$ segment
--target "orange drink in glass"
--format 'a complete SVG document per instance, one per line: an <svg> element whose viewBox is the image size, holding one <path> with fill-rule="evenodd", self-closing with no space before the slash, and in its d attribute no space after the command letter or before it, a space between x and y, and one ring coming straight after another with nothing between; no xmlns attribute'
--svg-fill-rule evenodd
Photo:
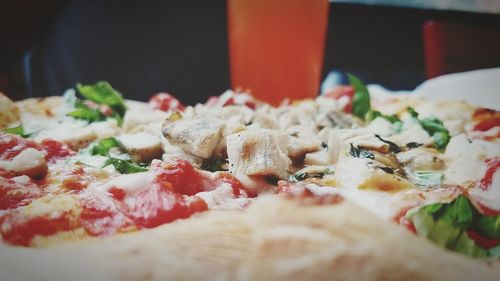
<svg viewBox="0 0 500 281"><path fill-rule="evenodd" d="M233 89L249 90L257 98L277 106L285 98L293 100L315 97L318 93L322 70L325 40L328 18L329 0L227 0L229 50L231 85Z"/></svg>

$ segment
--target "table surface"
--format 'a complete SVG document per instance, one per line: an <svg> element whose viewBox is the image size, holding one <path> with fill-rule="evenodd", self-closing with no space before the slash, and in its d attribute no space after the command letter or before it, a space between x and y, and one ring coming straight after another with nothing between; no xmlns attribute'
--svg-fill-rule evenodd
<svg viewBox="0 0 500 281"><path fill-rule="evenodd" d="M500 14L500 0L330 0L331 2L342 3L368 4L375 5L392 6L413 8L443 10L449 10L471 12L479 13Z"/></svg>

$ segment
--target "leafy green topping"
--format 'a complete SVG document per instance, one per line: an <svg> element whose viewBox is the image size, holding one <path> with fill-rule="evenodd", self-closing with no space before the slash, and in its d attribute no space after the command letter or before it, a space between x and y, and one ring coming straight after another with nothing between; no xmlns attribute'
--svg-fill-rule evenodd
<svg viewBox="0 0 500 281"><path fill-rule="evenodd" d="M111 112L110 116L107 116L97 108L91 108L76 97L74 99L75 110L67 114L76 119L84 120L90 123L105 120L108 118L113 118L117 120L117 124L121 126L126 109L125 103L121 93L112 88L108 82L102 81L92 85L85 85L77 84L76 88L83 97L99 105L108 105L112 112Z"/></svg>
<svg viewBox="0 0 500 281"><path fill-rule="evenodd" d="M68 113L68 116L70 116L76 119L79 119L87 121L89 123L101 121L104 121L107 117L103 114L97 109L92 109L79 100L78 99L75 103L75 110L71 112Z"/></svg>
<svg viewBox="0 0 500 281"><path fill-rule="evenodd" d="M106 138L101 140L92 147L91 152L92 155L97 155L108 156L109 154L109 150L114 147L118 148L123 149L123 146L120 141L119 142L116 138L110 137L111 138Z"/></svg>
<svg viewBox="0 0 500 281"><path fill-rule="evenodd" d="M476 232L483 236L495 239L499 239L500 229L500 216L485 216L479 213L472 205L467 197L461 195L449 203L438 203L429 205L422 207L415 212L408 215L412 220L418 235L426 237L437 244L454 251L459 252L474 257L500 256L497 247L488 250L484 249L478 245L468 236L467 231L471 230Z"/></svg>
<svg viewBox="0 0 500 281"><path fill-rule="evenodd" d="M406 144L406 147L410 149L417 148L423 145L422 143L410 142Z"/></svg>
<svg viewBox="0 0 500 281"><path fill-rule="evenodd" d="M349 154L354 157L361 158L365 158L374 159L374 154L368 150L367 150L360 146L354 146L351 142L350 145L350 149Z"/></svg>
<svg viewBox="0 0 500 281"><path fill-rule="evenodd" d="M147 169L145 165L135 163L128 154L125 153L125 149L121 142L115 138L111 137L100 140L91 147L90 152L93 155L101 155L107 157L107 160L103 164L102 168L109 165L113 165L117 171L123 174L142 172L147 171ZM112 148L116 148L122 154L116 155L112 154L111 151Z"/></svg>
<svg viewBox="0 0 500 281"><path fill-rule="evenodd" d="M329 169L331 168L327 168L321 171L316 171L312 172L310 171L306 171L307 167L298 171L292 176L290 180L293 182L297 182L302 181L308 178L321 178L326 175L328 174L332 174L334 172Z"/></svg>
<svg viewBox="0 0 500 281"><path fill-rule="evenodd" d="M377 134L375 134L375 137L381 141L389 145L389 151L395 153L399 153L401 150L399 146L394 143L384 139Z"/></svg>
<svg viewBox="0 0 500 281"><path fill-rule="evenodd" d="M366 114L370 111L371 106L369 93L367 88L360 79L351 74L347 74L350 85L355 89L355 93L353 97L353 105L352 110L354 115L358 116L359 118L364 119Z"/></svg>
<svg viewBox="0 0 500 281"><path fill-rule="evenodd" d="M419 186L429 187L436 186L440 185L442 182L444 177L442 173L441 172L431 171L417 171L419 172L412 173L410 177L410 181Z"/></svg>
<svg viewBox="0 0 500 281"><path fill-rule="evenodd" d="M477 227L478 232L482 233L485 236L489 238L495 239L499 239L500 241L500 216L482 216L477 219L475 226Z"/></svg>
<svg viewBox="0 0 500 281"><path fill-rule="evenodd" d="M296 181L301 181L305 180L308 176L308 174L304 172L300 171L296 172L293 176L293 180Z"/></svg>
<svg viewBox="0 0 500 281"><path fill-rule="evenodd" d="M85 98L99 104L107 105L112 108L114 112L118 113L122 118L125 113L126 108L122 94L111 87L109 83L104 81L100 81L95 84L91 85L87 85L77 84L76 88L80 93Z"/></svg>
<svg viewBox="0 0 500 281"><path fill-rule="evenodd" d="M110 157L104 162L103 167L110 165L113 165L117 171L123 174L126 174L135 173L147 171L147 168L143 166L134 163L130 160L125 160L117 158L111 157Z"/></svg>
<svg viewBox="0 0 500 281"><path fill-rule="evenodd" d="M15 127L9 128L2 130L5 134L6 133L18 135L24 138L27 138L32 137L33 133L26 133L22 124Z"/></svg>
<svg viewBox="0 0 500 281"><path fill-rule="evenodd" d="M419 114L411 107L408 107L407 110L411 117L417 121L425 131L426 131L433 137L435 147L440 150L444 150L449 142L451 138L448 130L444 126L442 121L437 118L428 117L421 119L418 118Z"/></svg>
<svg viewBox="0 0 500 281"><path fill-rule="evenodd" d="M371 109L371 105L369 92L366 86L360 79L355 76L351 74L347 74L350 85L355 89L355 93L353 97L353 102L352 111L354 115L359 117L367 122L371 122L378 117L384 118L390 122L393 123L400 121L400 119L395 115L384 115L380 112Z"/></svg>
<svg viewBox="0 0 500 281"><path fill-rule="evenodd" d="M399 118L395 115L385 115L378 111L373 110L369 110L364 117L365 121L370 122L377 118L377 117L381 117L392 123L401 122Z"/></svg>

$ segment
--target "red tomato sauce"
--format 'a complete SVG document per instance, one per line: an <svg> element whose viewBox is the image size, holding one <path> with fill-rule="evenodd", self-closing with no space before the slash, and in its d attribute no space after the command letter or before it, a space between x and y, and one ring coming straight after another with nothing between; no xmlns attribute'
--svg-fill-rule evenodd
<svg viewBox="0 0 500 281"><path fill-rule="evenodd" d="M17 156L24 150L28 148L33 148L40 151L43 151L43 148L38 144L32 140L23 138L15 135L2 133L0 131L0 160L10 160Z"/></svg>
<svg viewBox="0 0 500 281"><path fill-rule="evenodd" d="M157 93L150 98L149 103L150 106L155 109L163 111L176 110L180 110L180 111L184 110L185 106L177 99L173 96L167 93Z"/></svg>
<svg viewBox="0 0 500 281"><path fill-rule="evenodd" d="M500 241L499 241L496 239L487 238L478 233L474 231L470 230L471 231L467 231L468 237L476 242L476 244L486 249L489 249L494 247L500 244Z"/></svg>
<svg viewBox="0 0 500 281"><path fill-rule="evenodd" d="M6 223L11 226L6 231L2 229L2 236L4 240L13 245L25 246L29 246L33 238L38 235L47 236L55 234L61 231L68 231L74 229L74 228L68 216L64 214L56 218L49 218L40 216L26 219L21 217L16 212L0 219L2 226Z"/></svg>
<svg viewBox="0 0 500 281"><path fill-rule="evenodd" d="M46 159L49 162L55 162L56 160L64 158L72 155L76 153L67 146L67 145L55 140L49 139L44 139L41 143L43 149L47 152Z"/></svg>
<svg viewBox="0 0 500 281"><path fill-rule="evenodd" d="M0 176L0 210L5 210L12 209L29 204L32 200L41 197L43 194L41 188L30 179L26 182L22 182L16 181L12 179Z"/></svg>
<svg viewBox="0 0 500 281"><path fill-rule="evenodd" d="M494 157L496 158L488 159L485 161L487 168L487 169L484 176L481 180L480 182L480 186L483 190L487 190L491 187L492 183L493 176L497 171L500 167L500 157Z"/></svg>

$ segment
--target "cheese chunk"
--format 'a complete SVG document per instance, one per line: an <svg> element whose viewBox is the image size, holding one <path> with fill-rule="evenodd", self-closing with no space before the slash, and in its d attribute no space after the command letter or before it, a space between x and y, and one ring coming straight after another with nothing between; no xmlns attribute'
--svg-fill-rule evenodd
<svg viewBox="0 0 500 281"><path fill-rule="evenodd" d="M221 139L222 130L224 126L224 122L222 119L214 117L197 117L190 119L186 118L171 122L167 120L164 124L162 130L163 134L171 144L179 146L189 153L204 158L210 158Z"/></svg>
<svg viewBox="0 0 500 281"><path fill-rule="evenodd" d="M127 133L132 132L144 130L148 125L152 123L163 122L167 116L167 113L158 110L148 109L143 110L137 109L129 109L125 114L123 122L123 131Z"/></svg>
<svg viewBox="0 0 500 281"><path fill-rule="evenodd" d="M126 150L131 156L135 162L140 163L147 163L154 159L160 159L163 152L161 140L156 136L149 133L141 132L140 133L130 134L125 134L121 135L117 138L124 146Z"/></svg>
<svg viewBox="0 0 500 281"><path fill-rule="evenodd" d="M92 142L98 138L97 134L91 128L82 126L76 122L67 122L41 131L36 135L35 140L40 141L44 139L53 139L64 143L74 150L77 150L85 147Z"/></svg>
<svg viewBox="0 0 500 281"><path fill-rule="evenodd" d="M226 138L229 167L230 172L234 174L272 176L283 179L287 178L288 174L288 169L291 162L286 153L287 135L283 132L277 132L265 129L255 129L238 133L231 135Z"/></svg>
<svg viewBox="0 0 500 281"><path fill-rule="evenodd" d="M500 155L500 144L478 140L474 140L471 144L464 134L458 136L452 137L447 147L444 155L448 167L445 173L446 180L451 183L467 185L481 178L486 169L485 160L496 156Z"/></svg>
<svg viewBox="0 0 500 281"><path fill-rule="evenodd" d="M45 158L45 152L40 151L33 148L27 148L19 154L9 161L0 161L0 167L7 170L11 171L19 175L26 175L32 177L42 176L46 173L47 169L47 164Z"/></svg>

